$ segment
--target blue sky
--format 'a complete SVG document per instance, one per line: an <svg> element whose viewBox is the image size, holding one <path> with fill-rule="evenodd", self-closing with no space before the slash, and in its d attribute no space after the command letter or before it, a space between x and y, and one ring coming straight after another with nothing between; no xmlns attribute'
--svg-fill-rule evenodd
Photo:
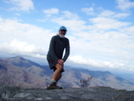
<svg viewBox="0 0 134 101"><path fill-rule="evenodd" d="M67 27L68 31L66 37L69 38L71 47L71 53L66 65L74 66L71 64L77 64L86 68L90 69L90 67L97 67L98 70L103 70L128 72L134 72L134 28L134 0L70 0L72 1L62 0L0 0L0 50L1 54L12 54L26 56L30 56L36 58L40 58L46 62L46 56L48 49L50 40L52 36L57 34L59 27L63 25Z"/></svg>

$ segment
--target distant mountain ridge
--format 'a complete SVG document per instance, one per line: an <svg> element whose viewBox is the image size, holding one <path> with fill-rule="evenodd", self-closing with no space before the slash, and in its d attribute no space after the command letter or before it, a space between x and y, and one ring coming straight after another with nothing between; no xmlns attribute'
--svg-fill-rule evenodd
<svg viewBox="0 0 134 101"><path fill-rule="evenodd" d="M42 66L36 63L26 59L20 56L15 56L17 57L7 58L3 58L12 64L19 67L25 68L26 67L30 67L32 65L39 66L40 67Z"/></svg>
<svg viewBox="0 0 134 101"><path fill-rule="evenodd" d="M24 57L20 57L16 56L18 57L8 58L1 58L0 61L0 82L5 84L9 84L15 86L20 86L26 88L31 88L35 87L38 88L42 87L40 88L46 87L47 82L45 82L45 81L41 76L37 76L41 74L34 73L34 71L38 71L40 70L44 75L45 73L46 72L46 79L48 75L49 76L46 71L44 69L41 69L40 65L23 58Z"/></svg>
<svg viewBox="0 0 134 101"><path fill-rule="evenodd" d="M48 66L43 66L39 64L26 59L20 56L16 56L18 57L6 58L0 58L0 83L13 85L16 86L20 86L26 88L45 88L49 83L52 75L52 71L50 70ZM85 69L68 68L66 65L65 70L65 71L61 80L60 81L59 85L63 86L64 87L70 87L77 88L81 87L79 85L80 80L84 78L87 79L87 78L92 76L93 78L91 81L89 86L105 86L114 88L119 89L128 89L133 90L134 88L134 83L123 79L114 75L108 71L103 72L101 71L92 71Z"/></svg>

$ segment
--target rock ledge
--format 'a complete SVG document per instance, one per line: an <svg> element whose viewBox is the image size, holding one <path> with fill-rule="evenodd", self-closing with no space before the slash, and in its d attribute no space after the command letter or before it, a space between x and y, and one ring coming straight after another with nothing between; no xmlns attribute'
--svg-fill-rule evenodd
<svg viewBox="0 0 134 101"><path fill-rule="evenodd" d="M106 87L98 87L80 88L74 88L58 90L59 89L55 90L35 89L24 89L16 87L6 86L0 86L0 101L60 101L58 100L63 101L134 101L134 91L118 90L112 88Z"/></svg>

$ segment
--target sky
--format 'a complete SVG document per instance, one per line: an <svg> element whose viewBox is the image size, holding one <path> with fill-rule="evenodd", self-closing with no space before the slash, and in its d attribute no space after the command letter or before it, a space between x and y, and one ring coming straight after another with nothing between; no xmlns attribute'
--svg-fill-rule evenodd
<svg viewBox="0 0 134 101"><path fill-rule="evenodd" d="M134 72L134 0L69 0L25 0L0 0L0 55L7 54L17 55L28 56L35 58L39 58L46 62L46 57L48 50L49 44L51 37L57 34L60 26L64 26L67 28L67 32L66 36L70 41L71 52L69 58L65 64L71 66L77 64L86 68L90 69L90 67L96 67L100 70L106 70L126 72Z"/></svg>

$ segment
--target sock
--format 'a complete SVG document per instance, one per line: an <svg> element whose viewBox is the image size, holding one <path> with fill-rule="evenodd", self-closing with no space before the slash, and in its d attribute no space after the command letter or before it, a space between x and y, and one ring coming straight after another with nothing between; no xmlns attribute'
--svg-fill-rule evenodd
<svg viewBox="0 0 134 101"><path fill-rule="evenodd" d="M56 80L53 80L52 78L51 83L51 84L54 83L56 83Z"/></svg>

